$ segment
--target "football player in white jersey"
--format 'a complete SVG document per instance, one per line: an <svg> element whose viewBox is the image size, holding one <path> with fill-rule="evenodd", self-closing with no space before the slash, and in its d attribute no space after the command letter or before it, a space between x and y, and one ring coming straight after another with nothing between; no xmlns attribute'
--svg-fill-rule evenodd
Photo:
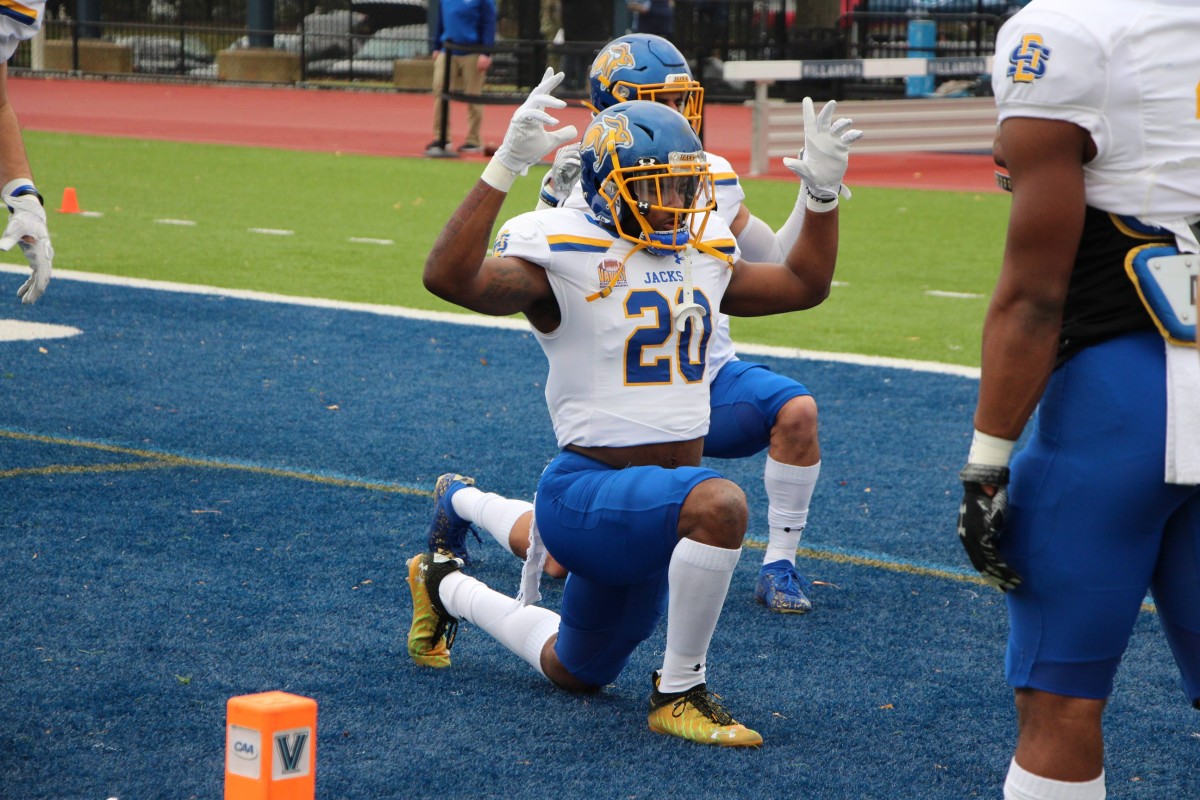
<svg viewBox="0 0 1200 800"><path fill-rule="evenodd" d="M42 296L50 280L53 255L42 198L34 185L17 115L9 102L7 92L7 61L11 58L20 42L31 38L39 30L44 12L44 0L7 0L0 4L0 104L0 195L12 216L0 237L0 250L6 251L18 244L28 262L33 275L16 291L23 303L34 303Z"/></svg>
<svg viewBox="0 0 1200 800"><path fill-rule="evenodd" d="M768 500L768 542L755 586L755 599L773 612L801 614L812 609L806 581L794 565L820 468L817 404L807 387L762 365L737 358L727 317L721 316L715 325L707 362L714 377L710 395L712 419L704 450L706 457L745 458L767 450L763 476ZM704 90L693 78L685 57L669 40L650 34L627 34L602 47L589 70L590 106L596 113L626 100L642 99L671 105L687 118L698 135L701 129ZM800 233L810 196L802 187L791 215L777 234L748 210L737 174L725 158L705 152L715 191L715 213L730 226L744 258L750 261L780 262ZM543 183L538 209L562 206L587 210L588 205L578 179L579 145L561 147ZM524 554L529 521L521 518L508 535L494 536L519 557ZM830 143L842 150L863 135L845 118L833 123L837 139ZM837 104L830 102L821 110L822 124L828 125ZM794 170L802 163L800 159L783 160ZM558 574L553 559L548 572ZM463 555L466 548L456 547L456 555ZM435 519L435 528L446 523Z"/></svg>
<svg viewBox="0 0 1200 800"><path fill-rule="evenodd" d="M1000 118L996 156L1009 170L1013 197L1002 269L983 327L981 380L958 525L959 536L975 569L1006 594L1010 626L1005 674L1014 691L1019 735L1003 791L1008 800L1105 798L1102 714L1142 603L1149 590L1179 670L1186 699L1200 709L1200 384L1193 314L1200 203L1200 4L1182 0L1036 0L1005 23L998 36L992 81ZM1013 448L1032 416L1028 443L1012 458Z"/></svg>
<svg viewBox="0 0 1200 800"><path fill-rule="evenodd" d="M582 179L591 214L568 208L526 213L503 225L488 257L487 244L496 216L517 175L575 135L574 127L548 131L557 121L543 110L566 105L549 94L564 77L550 71L515 115L501 147L439 237L425 264L424 281L429 291L466 308L491 315L525 314L548 358L547 402L561 452L543 472L537 489L535 554L543 543L570 573L563 591L561 615L531 604L514 611L512 600L462 573L463 560L428 551L408 561L414 609L408 652L419 665L447 666L457 621L464 618L490 634L557 685L571 691L595 691L618 678L636 646L652 634L665 609L668 627L663 665L652 677L650 729L705 744L757 747L762 737L734 721L706 688L705 659L740 551L748 517L745 496L737 485L700 465L709 418L707 355L719 313L763 315L809 308L825 300L832 281L839 233L835 198L809 212L801 235L782 263L745 262L726 224L712 212L712 178L698 137L679 112L659 104L633 100L598 113L582 136ZM817 157L805 165L814 194L837 198L847 159ZM814 125L807 133L815 154L837 136Z"/></svg>

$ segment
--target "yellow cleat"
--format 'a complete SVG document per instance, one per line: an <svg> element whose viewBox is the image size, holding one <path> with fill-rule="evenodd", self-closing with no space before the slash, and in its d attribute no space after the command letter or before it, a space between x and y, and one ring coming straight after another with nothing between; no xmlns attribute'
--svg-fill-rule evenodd
<svg viewBox="0 0 1200 800"><path fill-rule="evenodd" d="M706 690L706 684L702 683L684 692L676 693L660 693L657 688L658 679L656 674L653 679L655 684L650 701L649 728L654 732L678 737L701 744L730 747L743 746L759 746L764 742L760 734L739 724L717 701L720 697Z"/></svg>
<svg viewBox="0 0 1200 800"><path fill-rule="evenodd" d="M463 563L459 560L433 553L423 553L408 560L408 579L413 602L413 618L408 635L407 646L409 654L418 665L440 668L450 666L450 649L456 636L458 621L445 610L438 594L438 587L445 576L459 569Z"/></svg>

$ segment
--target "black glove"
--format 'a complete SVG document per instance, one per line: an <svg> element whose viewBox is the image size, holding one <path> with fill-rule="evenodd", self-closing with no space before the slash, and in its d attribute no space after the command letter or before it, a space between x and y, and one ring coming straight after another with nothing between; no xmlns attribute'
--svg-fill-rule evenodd
<svg viewBox="0 0 1200 800"><path fill-rule="evenodd" d="M1006 487L1009 480L1009 468L968 463L959 474L964 486L964 493L958 516L958 533L962 544L973 566L988 583L1005 592L1018 586L1022 579L1003 559L998 550L998 542L1004 522L1008 496ZM982 490L984 485L996 487L994 495L990 496Z"/></svg>

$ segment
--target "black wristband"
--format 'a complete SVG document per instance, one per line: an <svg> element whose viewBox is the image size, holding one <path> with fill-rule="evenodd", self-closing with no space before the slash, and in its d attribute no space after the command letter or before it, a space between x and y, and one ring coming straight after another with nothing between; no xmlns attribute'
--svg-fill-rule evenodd
<svg viewBox="0 0 1200 800"><path fill-rule="evenodd" d="M804 187L807 195L810 198L815 202L820 203L831 203L838 199L838 193L835 191L832 197L824 198L820 197L813 193L810 187L806 183Z"/></svg>
<svg viewBox="0 0 1200 800"><path fill-rule="evenodd" d="M1008 485L1010 477L1010 469L1006 466L997 466L969 463L959 472L959 479L965 483L973 483L1001 487Z"/></svg>
<svg viewBox="0 0 1200 800"><path fill-rule="evenodd" d="M44 207L44 199L43 197L32 184L27 184L17 188L10 196L15 197L25 196L31 194L37 197L40 204Z"/></svg>

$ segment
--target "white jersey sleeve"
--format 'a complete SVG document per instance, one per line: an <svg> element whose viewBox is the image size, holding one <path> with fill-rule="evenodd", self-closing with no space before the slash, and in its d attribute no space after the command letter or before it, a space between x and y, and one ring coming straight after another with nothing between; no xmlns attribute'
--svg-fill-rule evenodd
<svg viewBox="0 0 1200 800"><path fill-rule="evenodd" d="M44 0L0 0L0 60L6 61L11 58L20 42L32 38L40 28L44 14Z"/></svg>
<svg viewBox="0 0 1200 800"><path fill-rule="evenodd" d="M695 301L709 310L700 325L690 324L680 333L672 323L672 311L682 298L684 255L653 256L606 231L575 210L558 208L524 214L505 223L497 237L493 251L496 256L522 258L545 268L561 312L560 327L549 333L534 332L549 361L546 400L559 446L625 446L695 439L707 433L709 414L707 352L719 306L731 275L730 262L689 248ZM711 216L704 237L705 244L734 259L737 252L734 238L721 220Z"/></svg>
<svg viewBox="0 0 1200 800"><path fill-rule="evenodd" d="M1014 116L1058 120L1076 124L1090 133L1098 155L1085 166L1088 205L1110 212L1163 219L1200 213L1196 200L1200 177L1200 113L1196 107L1200 81L1200 48L1195 39L1200 20L1200 3L1148 0L1040 0L1014 15L999 32L991 80L1001 122Z"/></svg>

